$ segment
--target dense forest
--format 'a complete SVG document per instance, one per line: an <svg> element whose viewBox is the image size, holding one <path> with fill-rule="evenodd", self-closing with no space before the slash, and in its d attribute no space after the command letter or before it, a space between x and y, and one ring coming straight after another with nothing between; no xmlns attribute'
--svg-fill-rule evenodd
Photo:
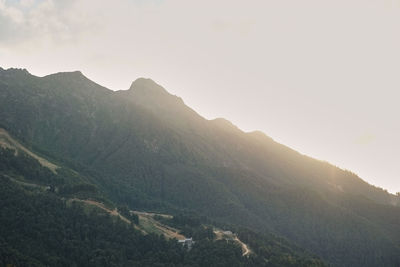
<svg viewBox="0 0 400 267"><path fill-rule="evenodd" d="M168 240L162 235L144 234L125 222L99 210L86 210L76 202L68 205L63 192L57 193L49 188L31 186L33 182L48 182L33 175L32 180L23 174L35 173L39 175L43 172L54 178L58 185L57 175L53 175L44 168L35 160L20 152L17 157L11 149L0 149L0 201L1 205L0 214L0 266L7 266L279 266L283 264L287 266L324 266L320 260L302 256L293 251L289 253L282 253L275 247L265 248L271 255L257 254L243 258L241 248L234 244L223 240L215 241L213 235L195 234L196 245L189 251L178 243L176 239ZM133 222L138 223L138 218L130 214L126 206L122 206L117 209L123 214L131 218ZM190 223L188 227L201 227L199 220L196 224ZM22 164L24 168L16 168ZM19 180L10 180L15 177Z"/></svg>
<svg viewBox="0 0 400 267"><path fill-rule="evenodd" d="M287 252L292 257L301 250L307 255L316 255L329 264L337 266L400 266L400 198L381 189L370 185L354 174L331 165L305 156L274 141L261 132L245 133L224 119L206 120L184 104L181 98L172 95L159 85L148 79L137 79L128 90L114 92L91 81L79 72L53 74L45 77L35 77L24 70L12 69L6 70L0 69L0 128L29 149L58 165L56 174L44 167L32 167L29 157L6 150L2 151L4 177L28 183L30 181L50 189L40 194L65 198L86 198L95 199L106 204L134 210L155 211L177 215L181 212L191 212L218 225L227 225L252 231L237 232L263 258L279 257ZM276 236L297 253L275 250L269 252L265 240L275 240ZM202 229L183 226L185 232L194 234ZM209 246L220 246L212 241ZM252 260L239 258L238 262ZM195 247L190 253L195 256ZM208 224L201 219L200 224Z"/></svg>

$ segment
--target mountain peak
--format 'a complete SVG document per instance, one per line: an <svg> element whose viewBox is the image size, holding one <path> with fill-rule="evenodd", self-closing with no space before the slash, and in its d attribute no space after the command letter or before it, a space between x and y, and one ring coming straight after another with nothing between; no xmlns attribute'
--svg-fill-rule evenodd
<svg viewBox="0 0 400 267"><path fill-rule="evenodd" d="M68 72L60 72L52 74L45 76L46 77L65 77L75 79L80 78L80 79L84 78L87 79L81 71L72 71Z"/></svg>
<svg viewBox="0 0 400 267"><path fill-rule="evenodd" d="M88 78L80 71L69 71L65 72L59 72L42 77L46 80L56 81L58 85L62 84L66 87L63 88L69 88L74 91L81 92L85 91L93 93L96 92L110 93L110 90L94 82Z"/></svg>
<svg viewBox="0 0 400 267"><path fill-rule="evenodd" d="M163 87L151 79L147 78L137 78L132 84L128 90L122 90L117 92L119 95L148 109L159 112L163 114L173 114L171 113L177 114L178 113L182 115L186 111L190 110L189 114L192 113L191 109L184 104L183 100L179 97L175 95L171 94Z"/></svg>
<svg viewBox="0 0 400 267"><path fill-rule="evenodd" d="M162 86L156 83L156 82L149 78L137 78L131 85L129 89L129 91L131 91L137 93L153 94L157 94L170 95Z"/></svg>
<svg viewBox="0 0 400 267"><path fill-rule="evenodd" d="M4 69L0 67L0 73L7 75L21 75L30 74L26 69L18 68L12 68Z"/></svg>
<svg viewBox="0 0 400 267"><path fill-rule="evenodd" d="M134 81L132 82L131 89L134 86L141 86L145 85L150 86L158 85L155 81L149 78L140 77L138 78Z"/></svg>

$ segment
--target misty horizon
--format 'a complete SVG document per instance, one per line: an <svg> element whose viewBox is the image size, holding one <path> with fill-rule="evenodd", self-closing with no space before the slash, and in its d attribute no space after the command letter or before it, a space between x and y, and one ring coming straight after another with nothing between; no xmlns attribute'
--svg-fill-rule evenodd
<svg viewBox="0 0 400 267"><path fill-rule="evenodd" d="M400 38L397 32L400 25L400 2L371 0L365 3L355 0L326 3L310 0L300 3L295 2L257 1L245 3L227 1L192 3L181 1L116 1L111 3L87 1L19 1L1 0L0 5L0 56L3 67L25 68L39 76L61 71L80 70L93 80L113 90L127 89L135 77L150 77L184 99L187 104L208 119L219 117L228 118L246 132L259 129L278 141L315 158L326 160L342 168L351 170L372 184L385 188L394 193L400 190L399 140L400 128L398 121L400 107L397 103L399 85Z"/></svg>
<svg viewBox="0 0 400 267"><path fill-rule="evenodd" d="M279 137L277 140L275 137L270 136L274 140L293 149L302 154L318 160L324 162L334 165L344 170L350 171L350 172L354 173L362 179L375 186L379 188L383 188L383 189L388 191L393 194L396 194L398 191L395 189L386 188L378 184L374 184L374 183L370 181L365 179L365 178L355 171L336 164L335 163L323 158L319 158L302 151L290 146L289 144L286 144L279 141ZM151 77L139 77L133 80L127 88L121 89L111 89L101 84L100 84L86 76L82 71L78 70L74 70L72 71L62 71L54 73L50 73L42 76L34 75L38 77L43 77L54 74L59 73L63 73L78 72L90 80L112 91L124 91L129 90L131 85L137 80L142 79L149 79L153 81L161 86L170 94L169 88L164 88L162 84L160 84L155 80ZM219 116L212 118L208 118L199 112L195 109L198 114L208 120L225 119L232 123L236 126L241 130L248 133L256 131L260 131L269 136L267 132L256 128L256 129L247 130L242 128L239 124L239 126L235 123L230 120L230 118L226 118ZM30 71L26 69L22 69L30 72ZM30 73L33 75L35 74ZM179 97L181 96L176 95ZM14 68L9 68L12 69Z"/></svg>

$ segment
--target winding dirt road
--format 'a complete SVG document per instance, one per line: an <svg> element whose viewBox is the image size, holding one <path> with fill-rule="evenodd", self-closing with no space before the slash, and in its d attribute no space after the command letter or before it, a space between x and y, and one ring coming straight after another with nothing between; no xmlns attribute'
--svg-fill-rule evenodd
<svg viewBox="0 0 400 267"><path fill-rule="evenodd" d="M231 234L233 233L227 234L226 235L225 231L217 229L213 231L216 234L217 240L222 239L229 239L234 241L238 243L242 248L242 252L243 252L242 256L246 256L250 254L251 252L250 248L238 238L236 234Z"/></svg>

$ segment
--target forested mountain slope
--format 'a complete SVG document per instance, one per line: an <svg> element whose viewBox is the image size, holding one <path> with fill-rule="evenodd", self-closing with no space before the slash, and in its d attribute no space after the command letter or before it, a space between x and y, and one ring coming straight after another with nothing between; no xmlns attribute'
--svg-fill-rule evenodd
<svg viewBox="0 0 400 267"><path fill-rule="evenodd" d="M291 266L324 266L317 260L310 261L313 265L301 260L295 255L291 255L290 261L277 257L267 265L264 260L253 257L243 257L240 247L226 242L205 240L198 240L199 245L188 251L174 240L167 240L161 236L153 235L144 235L121 220L117 220L105 214L95 211L88 213L78 205L67 206L66 202L49 193L39 193L23 189L0 174L0 199L3 206L0 212L0 266L96 266L229 266L281 266L281 264Z"/></svg>
<svg viewBox="0 0 400 267"><path fill-rule="evenodd" d="M214 238L212 225L203 225L196 215L185 215L167 216L169 222L182 229L182 233L195 237L196 245L188 250L171 237L171 228L164 225L161 232L153 228L162 225L151 218L153 225L149 225L149 218L141 215L150 213L140 212L140 218L132 214L126 206L115 207L113 203L104 198L94 185L89 183L77 173L59 166L54 173L50 167L54 164L28 150L3 130L0 134L0 266L6 266L169 266L295 266L325 266L322 261L281 239L273 236L263 236L245 228L235 228L236 233L245 239L252 247L252 252L244 255L240 242Z"/></svg>
<svg viewBox="0 0 400 267"><path fill-rule="evenodd" d="M260 132L245 133L224 119L207 120L185 105L183 101L149 79L137 79L129 90L113 92L89 80L79 72L53 74L42 78L34 76L23 70L0 70L0 126L33 150L54 159L59 163L77 171L94 183L104 195L117 203L127 204L132 208L166 211L191 210L220 221L249 227L263 233L272 233L282 236L337 266L400 266L400 217L399 198L368 184L355 175L326 163L307 157L280 144Z"/></svg>

